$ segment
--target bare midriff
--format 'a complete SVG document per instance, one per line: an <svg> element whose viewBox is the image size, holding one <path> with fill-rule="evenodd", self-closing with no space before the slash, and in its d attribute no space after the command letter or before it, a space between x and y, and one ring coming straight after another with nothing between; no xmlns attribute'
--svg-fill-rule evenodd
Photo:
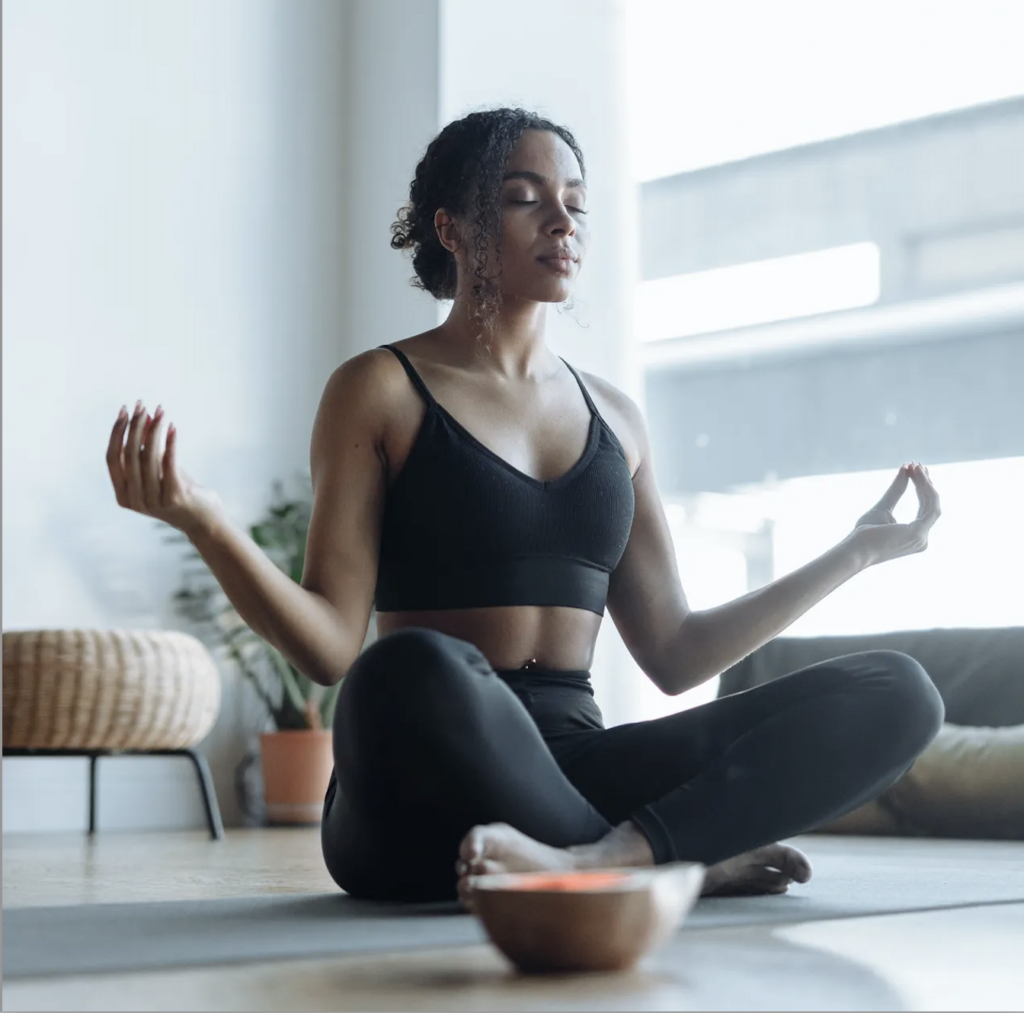
<svg viewBox="0 0 1024 1013"><path fill-rule="evenodd" d="M395 343L407 353L434 397L497 456L538 479L553 479L569 471L583 452L591 419L576 380L563 367L545 393L528 385L520 389L478 388L463 371L453 371L437 364L445 360L444 343L435 344L437 330ZM558 606L506 606L443 610L377 612L377 631L380 636L411 626L430 628L474 644L497 670L520 669L525 663L558 670L590 670L602 617L586 609ZM385 442L390 487L399 477L427 412L421 396L402 378L403 397L394 411ZM594 387L591 392L625 448L631 473L638 465L635 442L613 408ZM518 415L521 421L509 426ZM523 432L531 434L524 442Z"/></svg>
<svg viewBox="0 0 1024 1013"><path fill-rule="evenodd" d="M559 670L589 670L593 660L594 648L602 617L587 610L568 607L528 606L510 606L447 610L377 612L377 630L379 637L406 627L425 627L470 642L480 650L494 668L500 670L518 669L528 664Z"/></svg>

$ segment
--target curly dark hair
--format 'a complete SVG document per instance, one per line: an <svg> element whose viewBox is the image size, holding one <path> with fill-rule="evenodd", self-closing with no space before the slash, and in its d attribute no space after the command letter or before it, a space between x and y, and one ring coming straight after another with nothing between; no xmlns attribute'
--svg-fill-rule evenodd
<svg viewBox="0 0 1024 1013"><path fill-rule="evenodd" d="M470 222L473 239L474 282L471 293L486 331L492 328L501 304L500 290L484 274L488 244L493 237L499 258L501 251L501 231L500 190L509 155L525 130L532 129L554 132L571 148L579 163L582 178L586 179L583 154L571 131L523 108L501 107L471 113L447 125L428 145L410 186L408 203L400 209L392 228L392 249L412 249L415 276L410 283L439 299L453 299L456 293L457 273L455 257L440 242L435 231L434 216L439 207Z"/></svg>

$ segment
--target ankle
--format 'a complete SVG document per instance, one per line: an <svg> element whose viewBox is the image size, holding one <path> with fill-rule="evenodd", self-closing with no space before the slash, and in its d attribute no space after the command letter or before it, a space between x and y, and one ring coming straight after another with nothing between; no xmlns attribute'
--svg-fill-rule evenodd
<svg viewBox="0 0 1024 1013"><path fill-rule="evenodd" d="M631 821L626 821L617 826L599 841L588 845L570 846L567 850L573 856L577 868L583 869L615 866L628 867L648 867L654 864L653 852L647 839Z"/></svg>

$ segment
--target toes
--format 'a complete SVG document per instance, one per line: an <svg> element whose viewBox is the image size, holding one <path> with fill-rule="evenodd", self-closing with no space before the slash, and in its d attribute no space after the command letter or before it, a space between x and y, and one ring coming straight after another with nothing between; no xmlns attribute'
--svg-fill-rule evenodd
<svg viewBox="0 0 1024 1013"><path fill-rule="evenodd" d="M777 857L777 861L773 861L772 865L791 879L800 883L806 883L811 878L812 870L808 857L797 849L789 846L779 846L780 853Z"/></svg>
<svg viewBox="0 0 1024 1013"><path fill-rule="evenodd" d="M472 882L472 878L468 876L464 876L460 878L458 885L458 897L464 908L471 913L475 911L475 893Z"/></svg>
<svg viewBox="0 0 1024 1013"><path fill-rule="evenodd" d="M804 883L811 879L812 869L807 856L797 849L787 845L776 844L766 846L751 853L750 857L754 859L756 863L768 869L775 870L784 874L794 881Z"/></svg>
<svg viewBox="0 0 1024 1013"><path fill-rule="evenodd" d="M462 840L459 847L459 859L469 867L475 862L483 858L485 847L485 828L481 826L474 826L465 836Z"/></svg>
<svg viewBox="0 0 1024 1013"><path fill-rule="evenodd" d="M455 873L459 880L460 897L466 883L476 876L506 871L504 863L493 857L485 857L488 850L488 826L475 826L465 836L459 845L459 857L454 866Z"/></svg>
<svg viewBox="0 0 1024 1013"><path fill-rule="evenodd" d="M777 894L786 893L792 881L791 877L784 873L771 870L765 872L750 883L753 888L764 893Z"/></svg>
<svg viewBox="0 0 1024 1013"><path fill-rule="evenodd" d="M490 859L478 858L472 861L466 861L460 858L454 865L455 872L458 877L481 875L493 872L503 871L500 864Z"/></svg>

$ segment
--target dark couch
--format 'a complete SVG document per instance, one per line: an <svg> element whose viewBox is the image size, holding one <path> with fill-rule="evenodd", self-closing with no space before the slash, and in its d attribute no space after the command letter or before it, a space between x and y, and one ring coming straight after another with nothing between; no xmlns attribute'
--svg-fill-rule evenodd
<svg viewBox="0 0 1024 1013"><path fill-rule="evenodd" d="M917 659L933 679L946 705L946 720L936 738L901 779L874 800L818 830L843 833L974 838L1024 839L1024 627L983 629L938 629L852 636L801 638L777 638L722 674L719 696L740 692L826 659L867 650L882 649L901 651Z"/></svg>
<svg viewBox="0 0 1024 1013"><path fill-rule="evenodd" d="M718 695L723 696L756 686L826 659L867 650L882 649L901 651L915 658L930 675L945 703L947 722L958 725L1000 727L1024 723L1024 626L984 629L937 629L856 635L801 638L779 636L722 674Z"/></svg>

